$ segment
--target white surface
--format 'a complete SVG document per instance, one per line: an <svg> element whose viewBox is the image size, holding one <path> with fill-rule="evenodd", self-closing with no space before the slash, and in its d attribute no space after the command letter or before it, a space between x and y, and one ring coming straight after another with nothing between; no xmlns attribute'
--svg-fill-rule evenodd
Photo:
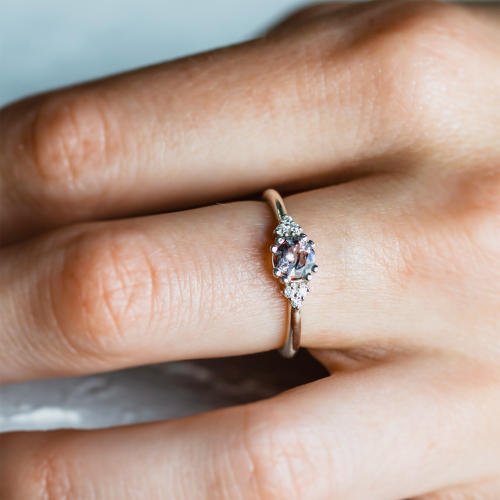
<svg viewBox="0 0 500 500"><path fill-rule="evenodd" d="M270 373L265 382L254 373L248 376L234 366L218 366L218 370L213 370L214 360L212 366L203 366L203 362L185 361L109 373L63 379L39 381L0 387L0 432L20 430L45 430L61 428L97 428L175 418L223 407L250 402L277 394L288 387Z"/></svg>

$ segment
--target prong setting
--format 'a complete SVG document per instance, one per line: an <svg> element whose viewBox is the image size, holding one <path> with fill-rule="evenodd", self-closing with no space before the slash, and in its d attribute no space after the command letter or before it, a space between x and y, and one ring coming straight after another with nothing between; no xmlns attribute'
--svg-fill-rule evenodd
<svg viewBox="0 0 500 500"><path fill-rule="evenodd" d="M282 294L289 300L294 308L300 309L309 292L308 282L312 280L313 274L318 271L318 267L315 262L314 242L308 238L301 228L290 216L286 215L281 218L278 226L274 232L275 242L270 248L272 254L273 268L273 273L275 278L279 279L283 286Z"/></svg>
<svg viewBox="0 0 500 500"><path fill-rule="evenodd" d="M300 347L301 327L301 309L304 301L310 292L309 282L318 269L316 262L316 255L313 242L309 240L302 228L287 214L284 202L279 193L273 189L267 189L261 197L268 203L278 224L273 235L273 242L270 248L273 274L279 281L281 292L288 302L288 318L284 342L279 351L285 358L292 358Z"/></svg>

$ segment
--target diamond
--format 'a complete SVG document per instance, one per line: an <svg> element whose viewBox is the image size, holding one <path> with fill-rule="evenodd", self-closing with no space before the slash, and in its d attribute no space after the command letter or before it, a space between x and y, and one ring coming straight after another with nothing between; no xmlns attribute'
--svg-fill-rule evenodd
<svg viewBox="0 0 500 500"><path fill-rule="evenodd" d="M292 236L299 236L302 232L302 228L296 223L293 220L290 216L286 215L280 220L280 224L278 226L275 230L275 234L279 236L283 236L287 237Z"/></svg>
<svg viewBox="0 0 500 500"><path fill-rule="evenodd" d="M293 307L300 309L304 300L309 292L309 288L305 285L301 283L292 283L286 287L283 293L290 301Z"/></svg>

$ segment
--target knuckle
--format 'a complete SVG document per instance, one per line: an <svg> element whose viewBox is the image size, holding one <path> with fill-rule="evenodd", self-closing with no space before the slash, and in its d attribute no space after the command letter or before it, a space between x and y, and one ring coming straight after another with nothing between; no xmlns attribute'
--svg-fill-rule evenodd
<svg viewBox="0 0 500 500"><path fill-rule="evenodd" d="M312 432L301 432L300 415L294 415L294 422L290 420L289 412L285 408L274 407L265 415L258 411L248 410L246 417L244 431L244 453L251 466L251 484L259 499L290 500L299 500L321 496L320 492L332 491L331 486L333 470L327 471L323 464L328 463L328 451L319 436Z"/></svg>
<svg viewBox="0 0 500 500"><path fill-rule="evenodd" d="M470 27L470 18L463 8L432 1L395 1L390 0L345 10L311 27L303 36L313 37L314 43L308 43L314 54L309 53L304 70L310 73L311 68L320 68L316 75L321 86L315 85L310 94L318 100L318 88L322 89L322 107L335 113L348 108L350 115L360 113L365 117L356 133L380 141L382 133L390 142L389 147L402 138L406 142L401 146L427 136L428 127L439 127L454 114L461 113L456 104L456 96L475 85L465 68L471 68L477 58L471 53L478 45L475 30Z"/></svg>
<svg viewBox="0 0 500 500"><path fill-rule="evenodd" d="M42 433L12 433L4 435L2 439L3 450L10 460L6 460L4 466L0 472L0 495L2 499L27 498L34 500L71 500L76 497L72 482L70 463L60 445L64 439L66 431L58 431L46 436ZM7 469L5 475L3 469Z"/></svg>
<svg viewBox="0 0 500 500"><path fill-rule="evenodd" d="M365 101L367 94L375 105L374 119L376 125L382 125L381 129L392 131L397 138L403 132L404 138L413 141L429 135L430 129L434 127L439 131L444 118L450 120L450 113L456 113L455 92L460 92L461 78L459 74L464 65L471 66L463 56L463 42L457 38L457 11L455 7L434 2L421 2L397 3L388 19L380 19L380 31L374 30L370 37L371 46L368 50L360 49L362 59L367 58L361 66L369 71L363 75L361 94ZM366 86L365 81L371 82ZM368 89L368 94L363 93Z"/></svg>
<svg viewBox="0 0 500 500"><path fill-rule="evenodd" d="M136 336L148 334L158 314L159 299L157 272L150 258L147 239L144 235L107 227L77 236L70 243L66 243L64 263L61 274L55 277L57 292L53 294L58 300L54 301L53 308L60 333L66 342L78 353L109 356L122 354L129 343L133 345Z"/></svg>
<svg viewBox="0 0 500 500"><path fill-rule="evenodd" d="M35 182L31 193L48 199L38 201L50 207L56 202L58 208L63 204L92 200L98 190L106 187L97 181L97 172L102 172L103 167L108 169L107 175L111 174L121 148L121 143L116 125L106 108L102 98L96 93L81 91L71 91L42 98L35 105L35 111L29 125L29 151L28 156Z"/></svg>
<svg viewBox="0 0 500 500"><path fill-rule="evenodd" d="M70 500L75 497L72 492L73 489L69 472L69 466L63 454L59 453L53 447L49 447L38 454L33 468L32 479L38 493L37 498L45 500Z"/></svg>

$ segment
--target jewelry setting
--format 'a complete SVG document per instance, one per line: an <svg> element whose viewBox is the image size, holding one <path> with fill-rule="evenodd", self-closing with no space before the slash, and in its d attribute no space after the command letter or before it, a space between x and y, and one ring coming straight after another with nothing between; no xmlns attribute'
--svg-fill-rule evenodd
<svg viewBox="0 0 500 500"><path fill-rule="evenodd" d="M263 194L263 198L270 205L279 225L274 229L275 243L271 247L273 270L274 275L284 286L282 293L289 301L288 321L284 346L279 350L284 357L290 358L294 356L300 346L301 324L301 307L310 290L308 283L319 269L316 264L315 243L309 239L302 229L286 212L283 200L276 191L270 189Z"/></svg>
<svg viewBox="0 0 500 500"><path fill-rule="evenodd" d="M284 215L274 232L276 236L275 240L276 244L271 247L274 276L280 279L286 286L282 293L285 297L289 299L293 308L300 309L303 301L307 296L310 290L306 283L312 280L313 274L317 272L319 268L316 264L316 258L314 249L315 245L313 241L309 240L306 234L302 232L302 228L297 224L293 220L289 215Z"/></svg>

